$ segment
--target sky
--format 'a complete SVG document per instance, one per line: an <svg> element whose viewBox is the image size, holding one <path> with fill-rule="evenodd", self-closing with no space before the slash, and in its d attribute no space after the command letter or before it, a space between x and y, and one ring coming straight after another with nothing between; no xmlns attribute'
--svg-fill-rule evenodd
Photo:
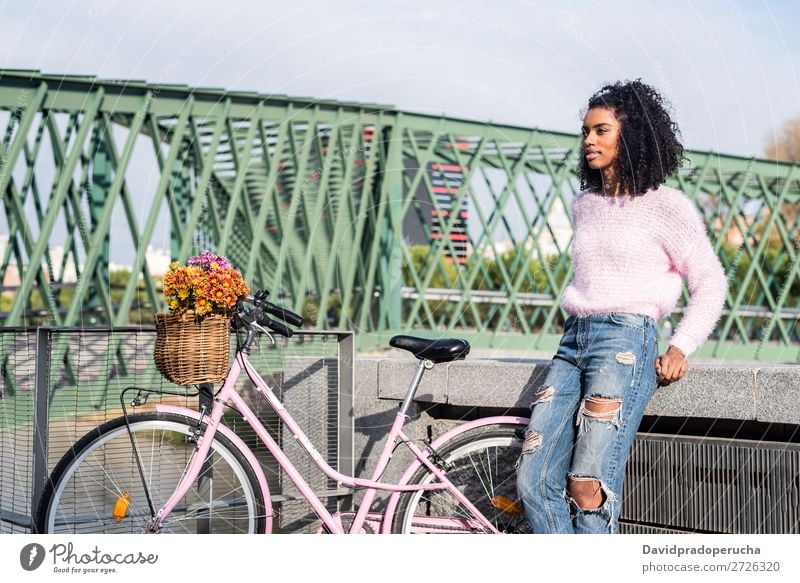
<svg viewBox="0 0 800 583"><path fill-rule="evenodd" d="M409 110L577 133L585 102L594 91L614 80L639 78L655 86L669 99L687 148L761 157L768 139L790 118L800 116L800 37L794 28L800 20L800 0L633 2L580 0L555 2L514 0L339 1L303 0L292 1L122 0L0 1L0 67L31 68L47 73L88 74L103 78L132 79L386 104Z"/></svg>
<svg viewBox="0 0 800 583"><path fill-rule="evenodd" d="M0 68L36 69L49 74L92 75L108 79L136 79L145 81L391 105L406 110L578 134L587 99L605 84L636 77L656 87L667 98L687 149L758 157L787 120L800 116L800 36L795 33L800 17L800 0L632 2L583 0L554 2L515 0L374 1L170 0L0 0ZM152 164L134 160L148 171L128 173L137 190L152 192L159 177ZM151 241L156 248L168 248L170 235L166 211ZM132 263L133 246L112 241L112 261ZM142 223L150 207L146 197L136 202ZM51 240L57 245L66 232L58 227ZM122 211L111 220L125 231Z"/></svg>

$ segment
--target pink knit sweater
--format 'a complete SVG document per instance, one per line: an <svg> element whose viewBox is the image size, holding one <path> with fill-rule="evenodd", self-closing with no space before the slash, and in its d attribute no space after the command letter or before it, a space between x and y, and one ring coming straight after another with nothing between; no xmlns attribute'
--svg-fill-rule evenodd
<svg viewBox="0 0 800 583"><path fill-rule="evenodd" d="M674 310L682 290L682 279L686 277L690 294L689 303L669 343L688 355L700 347L714 329L724 304L727 291L727 278L707 236L705 225L693 202L678 190L663 185L642 195L609 196L583 191L572 201L571 210L574 227L572 254L574 277L564 292L561 304L570 315L582 315L615 311L644 314L657 321Z"/></svg>

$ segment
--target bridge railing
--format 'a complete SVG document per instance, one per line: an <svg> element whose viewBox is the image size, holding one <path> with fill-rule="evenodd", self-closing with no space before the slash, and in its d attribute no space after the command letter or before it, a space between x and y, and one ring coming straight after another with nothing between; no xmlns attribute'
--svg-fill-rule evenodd
<svg viewBox="0 0 800 583"><path fill-rule="evenodd" d="M163 306L155 270L166 257L152 254L153 244L179 262L207 247L230 257L254 287L273 289L320 329L356 329L361 347L383 347L389 336L403 330L464 333L477 346L524 346L543 350L554 348L566 317L559 298L571 277L569 204L579 190L576 174L580 137L576 134L400 111L392 106L47 74L36 71L0 71L0 195L0 281L19 278L17 293L0 296L4 326L22 325L30 308L44 309L51 325L80 326L86 308L97 308L98 324L125 326L140 316L137 305ZM731 284L724 316L713 339L701 349L704 357L797 362L800 349L792 310L800 303L800 172L795 164L709 152L687 151L688 164L668 180L695 201ZM130 273L119 292L110 287L111 250L129 250ZM484 291L507 297L505 302L480 302ZM553 303L530 303L530 294L548 296ZM432 297L442 289L461 292L451 297ZM667 317L674 329L681 311ZM688 290L684 289L679 306L686 306ZM58 285L75 281L72 292ZM412 298L402 290L409 287L417 291Z"/></svg>

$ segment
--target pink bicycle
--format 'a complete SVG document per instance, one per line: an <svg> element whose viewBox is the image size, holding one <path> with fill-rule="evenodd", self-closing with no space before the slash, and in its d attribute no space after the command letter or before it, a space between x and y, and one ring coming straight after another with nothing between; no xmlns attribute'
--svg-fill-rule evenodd
<svg viewBox="0 0 800 583"><path fill-rule="evenodd" d="M222 420L226 406L236 411L250 426L322 521L321 531L333 533L505 533L528 532L528 525L516 496L515 471L528 418L507 416L490 417L467 422L420 447L403 431L411 404L424 372L439 363L463 359L471 349L466 341L455 339L430 340L396 335L389 344L412 352L419 362L370 480L340 474L324 460L266 382L248 361L252 346L260 334L272 332L291 337L290 325L302 326L303 318L267 301L265 292L259 292L238 306L231 325L247 338L238 346L230 371L208 410L195 411L169 405L157 405L155 412L128 414L103 424L82 437L60 460L46 483L36 517L36 528L43 533L118 532L160 532L271 533L274 515L267 479L254 453ZM365 490L359 508L353 513L330 512L235 389L236 381L243 372L282 420L286 434L294 437L323 473L344 487ZM394 450L402 442L415 456L397 484L380 481ZM370 510L379 491L391 493L382 512Z"/></svg>

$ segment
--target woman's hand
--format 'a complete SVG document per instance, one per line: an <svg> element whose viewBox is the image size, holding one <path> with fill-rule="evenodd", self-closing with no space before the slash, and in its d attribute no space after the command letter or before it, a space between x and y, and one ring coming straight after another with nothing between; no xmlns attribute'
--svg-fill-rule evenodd
<svg viewBox="0 0 800 583"><path fill-rule="evenodd" d="M670 345L666 353L656 358L655 363L655 367L659 386L665 386L682 378L685 374L688 367L688 363L683 353L677 347Z"/></svg>

